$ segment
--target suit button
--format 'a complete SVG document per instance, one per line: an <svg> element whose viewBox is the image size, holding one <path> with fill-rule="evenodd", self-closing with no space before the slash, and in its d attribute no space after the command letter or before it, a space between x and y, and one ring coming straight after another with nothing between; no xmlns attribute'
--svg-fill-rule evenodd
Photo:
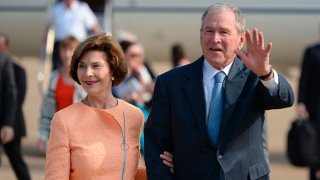
<svg viewBox="0 0 320 180"><path fill-rule="evenodd" d="M285 93L281 91L279 95L282 100L286 100L286 93Z"/></svg>
<svg viewBox="0 0 320 180"><path fill-rule="evenodd" d="M219 154L218 153L217 157L220 161L221 160L223 156Z"/></svg>

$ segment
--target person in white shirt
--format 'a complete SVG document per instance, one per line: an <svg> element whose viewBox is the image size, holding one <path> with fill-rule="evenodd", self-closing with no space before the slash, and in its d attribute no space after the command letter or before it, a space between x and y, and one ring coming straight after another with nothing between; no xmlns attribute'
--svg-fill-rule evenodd
<svg viewBox="0 0 320 180"><path fill-rule="evenodd" d="M53 64L52 69L57 69L61 67L62 63L59 56L59 42L69 35L73 36L77 38L80 42L86 39L88 35L88 31L95 33L101 32L101 28L95 15L88 5L84 2L80 2L77 0L63 0L56 4L49 10L47 20L44 40L46 40L48 30L53 27L55 34L55 38L53 54L52 61Z"/></svg>

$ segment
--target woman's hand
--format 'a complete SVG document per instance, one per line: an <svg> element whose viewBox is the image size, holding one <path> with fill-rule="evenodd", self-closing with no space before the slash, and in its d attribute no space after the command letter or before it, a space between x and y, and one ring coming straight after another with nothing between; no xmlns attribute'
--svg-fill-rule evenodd
<svg viewBox="0 0 320 180"><path fill-rule="evenodd" d="M170 153L166 151L164 151L162 155L161 153L160 156L163 160L163 163L169 167L172 174L174 174L174 170L173 159L173 155Z"/></svg>

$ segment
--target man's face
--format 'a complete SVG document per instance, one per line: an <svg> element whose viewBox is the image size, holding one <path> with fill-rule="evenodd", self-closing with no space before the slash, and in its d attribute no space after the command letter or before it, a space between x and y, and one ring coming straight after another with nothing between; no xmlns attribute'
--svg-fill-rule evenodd
<svg viewBox="0 0 320 180"><path fill-rule="evenodd" d="M222 11L220 12L209 12L206 17L204 23L200 36L201 45L204 57L206 58L211 65L217 69L222 69L232 62L236 56L234 52L237 49L241 49L244 43L244 34L239 34L236 27L236 21L234 13L230 11Z"/></svg>

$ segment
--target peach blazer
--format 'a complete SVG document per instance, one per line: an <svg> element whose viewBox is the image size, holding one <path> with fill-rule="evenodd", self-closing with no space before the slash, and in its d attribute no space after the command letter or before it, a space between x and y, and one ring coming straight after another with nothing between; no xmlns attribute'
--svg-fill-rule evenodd
<svg viewBox="0 0 320 180"><path fill-rule="evenodd" d="M45 179L59 180L68 179L83 179L88 180L95 179L115 179L120 180L123 173L123 179L128 180L134 179L137 172L140 155L140 146L139 141L144 121L142 112L137 108L127 103L122 100L118 99L118 105L114 108L104 110L90 107L81 102L76 103L56 113L55 114L52 121L48 149L46 156L46 166Z"/></svg>

